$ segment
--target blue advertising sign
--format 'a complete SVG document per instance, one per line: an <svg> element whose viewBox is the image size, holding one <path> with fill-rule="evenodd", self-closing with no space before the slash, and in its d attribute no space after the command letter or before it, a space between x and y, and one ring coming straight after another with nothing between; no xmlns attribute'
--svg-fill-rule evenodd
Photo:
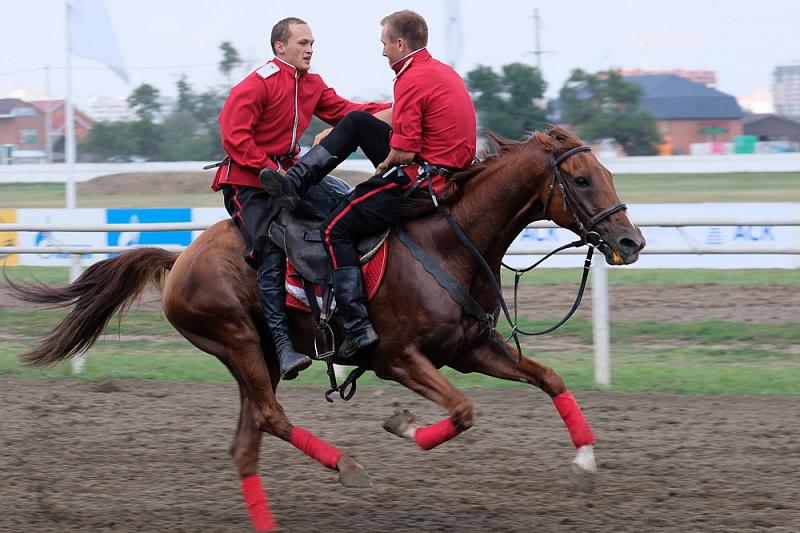
<svg viewBox="0 0 800 533"><path fill-rule="evenodd" d="M107 212L107 224L127 223L133 224L148 223L191 222L191 208L156 209L152 208L113 209L109 208ZM192 231L166 231L150 232L128 231L124 232L108 232L108 246L155 245L179 245L188 246L192 239Z"/></svg>

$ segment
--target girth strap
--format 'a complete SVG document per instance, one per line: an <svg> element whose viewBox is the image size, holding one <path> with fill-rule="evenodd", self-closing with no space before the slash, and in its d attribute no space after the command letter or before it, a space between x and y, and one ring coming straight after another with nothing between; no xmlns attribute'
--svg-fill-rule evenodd
<svg viewBox="0 0 800 533"><path fill-rule="evenodd" d="M494 315L486 312L478 302L443 268L409 237L407 233L397 226L394 231L401 243L405 245L414 258L422 265L424 269L432 275L439 285L447 291L453 300L461 306L465 312L474 317L481 326L478 340L483 340L493 328L495 323Z"/></svg>

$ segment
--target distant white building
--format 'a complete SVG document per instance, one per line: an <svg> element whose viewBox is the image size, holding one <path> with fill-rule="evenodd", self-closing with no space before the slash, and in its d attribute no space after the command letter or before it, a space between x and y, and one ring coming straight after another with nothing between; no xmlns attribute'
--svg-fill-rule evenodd
<svg viewBox="0 0 800 533"><path fill-rule="evenodd" d="M768 87L758 89L749 95L736 96L736 99L741 108L748 113L755 114L770 114L775 112L772 97L772 92Z"/></svg>
<svg viewBox="0 0 800 533"><path fill-rule="evenodd" d="M773 74L773 99L776 114L784 116L800 116L800 64L797 65L777 66Z"/></svg>
<svg viewBox="0 0 800 533"><path fill-rule="evenodd" d="M82 101L81 108L86 110L87 115L97 122L136 121L138 118L135 113L129 106L125 96L93 96ZM160 113L154 117L154 122L159 123L174 111L176 104L175 98L161 96L158 100L160 107Z"/></svg>
<svg viewBox="0 0 800 533"><path fill-rule="evenodd" d="M81 107L84 109L87 115L97 122L133 121L137 118L134 112L129 106L127 102L127 98L123 96L93 96L84 100Z"/></svg>

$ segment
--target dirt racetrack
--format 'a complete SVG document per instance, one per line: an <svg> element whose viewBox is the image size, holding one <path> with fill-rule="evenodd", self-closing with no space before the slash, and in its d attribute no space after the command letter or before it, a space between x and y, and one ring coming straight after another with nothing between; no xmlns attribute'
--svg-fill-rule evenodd
<svg viewBox="0 0 800 533"><path fill-rule="evenodd" d="M692 284L672 286L626 284L609 286L610 320L631 321L654 321L659 320L683 322L706 319L730 320L742 322L775 323L793 322L800 314L800 290L797 286L785 285L736 285ZM532 319L549 319L563 316L569 309L576 296L579 282L579 277L573 285L523 285L520 289L519 308L521 316ZM0 289L0 309L33 309L41 306L22 302ZM161 311L160 295L151 290L134 309L149 311ZM582 303L575 316L588 318L592 316L591 287L587 287ZM504 292L510 306L513 298L513 286L504 287ZM536 274L546 280L546 270Z"/></svg>
<svg viewBox="0 0 800 533"><path fill-rule="evenodd" d="M751 531L794 532L800 530L799 426L800 398L781 398L580 392L576 394L598 436L599 477L593 493L575 492L565 476L573 451L566 431L545 394L530 388L466 391L476 404L477 426L454 440L428 453L381 430L381 424L398 406L409 408L427 423L444 416L435 406L400 387L361 389L351 403L325 404L321 387L287 385L279 388L279 397L293 421L316 432L364 463L375 485L369 491L340 488L333 474L285 443L267 436L262 447L261 473L282 531L388 531L551 532ZM91 382L67 380L26 380L0 376L0 531L137 531L248 531L249 521L238 490L238 480L227 452L237 414L238 392L233 384L198 384L137 381Z"/></svg>

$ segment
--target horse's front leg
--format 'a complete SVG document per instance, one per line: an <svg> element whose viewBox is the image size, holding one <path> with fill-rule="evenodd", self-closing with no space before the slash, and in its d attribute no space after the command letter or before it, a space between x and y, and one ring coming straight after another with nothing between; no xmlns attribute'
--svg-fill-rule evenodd
<svg viewBox="0 0 800 533"><path fill-rule="evenodd" d="M412 346L404 349L399 357L388 362L386 367L379 365L374 370L380 378L395 380L428 399L440 405L448 411L449 417L433 425L422 427L418 425L414 416L406 410L399 411L385 422L384 428L395 435L413 440L424 450L429 450L451 439L472 426L474 422L473 404L450 383L421 351Z"/></svg>
<svg viewBox="0 0 800 533"><path fill-rule="evenodd" d="M568 429L573 443L578 451L572 463L572 473L578 476L593 475L597 470L594 452L595 437L578 404L567 389L563 379L551 368L520 355L510 344L502 342L501 338L495 333L495 338L456 358L448 365L456 370L465 373L477 372L502 379L526 382L536 386L548 394L552 399L555 407Z"/></svg>

